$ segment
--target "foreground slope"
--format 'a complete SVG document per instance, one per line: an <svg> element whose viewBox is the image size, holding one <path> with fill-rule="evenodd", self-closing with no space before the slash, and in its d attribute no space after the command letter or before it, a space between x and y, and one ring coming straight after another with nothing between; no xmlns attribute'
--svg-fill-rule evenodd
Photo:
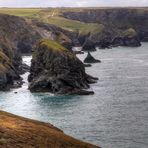
<svg viewBox="0 0 148 148"><path fill-rule="evenodd" d="M0 147L3 148L15 148L19 147L24 148L36 148L34 147L43 148L50 148L48 147L57 148L96 148L98 147L75 139L69 136L65 135L62 131L50 124L37 121L28 119L10 114L2 111L0 111Z"/></svg>

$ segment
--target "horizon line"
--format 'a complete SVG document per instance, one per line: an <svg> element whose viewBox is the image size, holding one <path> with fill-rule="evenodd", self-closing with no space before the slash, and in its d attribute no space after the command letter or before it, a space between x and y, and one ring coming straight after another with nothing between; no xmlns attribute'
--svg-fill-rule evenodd
<svg viewBox="0 0 148 148"><path fill-rule="evenodd" d="M0 6L0 8L13 8L11 9L16 8L148 8L148 6L96 6L98 7L92 6L86 6L82 7L84 6L79 7L81 6L73 7L71 7L59 6L54 7L56 6L51 7L53 6L45 7L39 7L35 6L31 7L16 7L18 6L14 7L11 7L7 6L9 7L5 6Z"/></svg>

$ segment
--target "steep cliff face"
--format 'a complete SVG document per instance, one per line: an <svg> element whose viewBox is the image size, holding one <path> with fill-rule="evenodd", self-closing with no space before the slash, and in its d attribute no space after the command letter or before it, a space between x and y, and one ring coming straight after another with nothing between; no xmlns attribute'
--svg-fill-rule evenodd
<svg viewBox="0 0 148 148"><path fill-rule="evenodd" d="M0 14L0 37L4 37L8 39L12 44L13 42L14 47L19 51L23 53L29 53L31 50L33 45L35 44L36 40L40 39L41 37L37 31L22 18L20 17L12 16L8 15Z"/></svg>
<svg viewBox="0 0 148 148"><path fill-rule="evenodd" d="M16 72L14 67L13 66L11 59L4 53L2 49L0 49L0 90L5 90L9 88L9 86L13 85L14 80L20 79L19 78L19 76L17 72Z"/></svg>
<svg viewBox="0 0 148 148"><path fill-rule="evenodd" d="M16 51L14 47L11 43L10 41L3 37L4 38L2 38L1 36L0 41L0 90L7 90L14 86L14 85L15 81L17 82L17 85L15 85L16 86L20 85L21 79L19 75L21 71L20 69L21 63L22 65L21 59L19 55L20 54L16 54Z"/></svg>
<svg viewBox="0 0 148 148"><path fill-rule="evenodd" d="M0 83L0 90L5 90L9 89L14 86L17 87L21 85L21 79L19 75L23 73L26 69L23 68L21 54L24 53L31 53L31 51L36 42L42 38L52 39L56 40L61 44L62 44L66 47L71 47L72 43L71 39L65 34L68 33L60 28L47 24L32 20L28 20L20 17L3 14L0 14L0 40L1 58L0 62L1 66Z"/></svg>
<svg viewBox="0 0 148 148"><path fill-rule="evenodd" d="M81 21L87 23L96 23L101 24L105 27L104 28L101 33L90 34L90 36L85 40L84 45L84 49L87 48L87 47L88 42L90 47L90 42L92 43L91 44L96 46L96 45L101 47L99 48L104 48L109 46L112 45L117 46L115 45L128 46L141 46L140 42L143 41L147 41L148 39L148 9L146 8L101 8L91 9L87 8L89 9L81 9L83 10L77 12L75 11L71 11L63 12L63 16L69 19L71 19ZM130 29L131 27L136 33L135 35L131 36L124 35L125 31Z"/></svg>
<svg viewBox="0 0 148 148"><path fill-rule="evenodd" d="M19 147L24 148L36 148L34 147L43 148L91 148L99 148L98 146L92 145L88 143L83 142L73 138L65 134L59 129L50 124L28 119L10 114L2 111L0 111L0 147L3 148L15 148Z"/></svg>
<svg viewBox="0 0 148 148"><path fill-rule="evenodd" d="M21 75L24 71L22 64L22 61L21 54L19 53L30 52L32 48L32 46L39 36L37 36L37 32L34 31L31 26L27 24L25 20L19 17L12 16L8 15L0 14L0 60L1 69L0 73L0 90L7 90L11 88L12 87L16 87L20 86L22 82L21 83L20 73Z"/></svg>
<svg viewBox="0 0 148 148"><path fill-rule="evenodd" d="M32 91L49 92L57 94L92 94L94 93L90 91L82 90L89 88L89 84L91 83L95 83L97 79L94 78L90 76L85 73L85 69L83 63L76 57L77 56L56 42L51 40L41 40L36 46L34 50L29 79L30 83L29 89Z"/></svg>
<svg viewBox="0 0 148 148"><path fill-rule="evenodd" d="M4 14L0 14L0 35L1 39L3 37L7 38L12 45L16 48L18 52L25 53L31 53L32 48L38 40L42 39L43 38L47 38L57 40L59 43L64 45L67 46L72 44L71 37L73 34L69 34L71 33L67 31L53 25L52 25L34 20L35 19L30 20L25 18L14 16ZM69 35L70 37L68 37Z"/></svg>

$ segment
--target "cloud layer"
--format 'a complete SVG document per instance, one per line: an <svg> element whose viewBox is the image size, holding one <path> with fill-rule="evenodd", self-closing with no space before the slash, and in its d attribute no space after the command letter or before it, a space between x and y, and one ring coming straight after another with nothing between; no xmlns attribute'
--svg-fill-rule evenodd
<svg viewBox="0 0 148 148"><path fill-rule="evenodd" d="M138 6L148 6L148 0L116 0L0 0L0 7L88 7L95 6L93 7L106 6Z"/></svg>

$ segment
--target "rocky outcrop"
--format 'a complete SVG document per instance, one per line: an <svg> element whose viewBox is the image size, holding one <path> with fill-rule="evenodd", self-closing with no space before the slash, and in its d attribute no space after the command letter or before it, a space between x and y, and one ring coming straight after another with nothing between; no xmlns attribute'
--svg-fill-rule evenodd
<svg viewBox="0 0 148 148"><path fill-rule="evenodd" d="M138 36L137 32L132 28L130 28L128 29L123 32L122 33L120 36L121 37L116 37L113 39L112 46L121 46L136 47L141 46L141 42L139 37Z"/></svg>
<svg viewBox="0 0 148 148"><path fill-rule="evenodd" d="M8 15L4 14L0 14L0 37L4 37L8 39L14 46L19 52L24 53L30 53L33 45L35 44L37 40L41 38L41 36L36 29L29 24L24 18Z"/></svg>
<svg viewBox="0 0 148 148"><path fill-rule="evenodd" d="M32 20L33 27L34 26L38 27L36 28L41 35L43 37L41 38L52 39L56 41L60 44L64 46L64 47L69 49L71 50L74 45L74 43L73 43L77 35L77 33L75 32L71 32L63 29L59 27L55 26L51 24L40 22L37 20Z"/></svg>
<svg viewBox="0 0 148 148"><path fill-rule="evenodd" d="M18 66L21 66L21 59L19 55L12 44L5 38L2 38L1 36L0 41L0 90L8 90L12 87L17 87L21 85L21 79L19 75L21 71L20 72L20 67Z"/></svg>
<svg viewBox="0 0 148 148"><path fill-rule="evenodd" d="M88 54L86 58L84 59L84 63L101 63L101 61L94 58L90 53L89 51Z"/></svg>
<svg viewBox="0 0 148 148"><path fill-rule="evenodd" d="M45 148L49 147L54 148L80 148L99 148L98 146L92 145L73 138L65 134L59 129L48 123L39 122L39 121L32 120L11 114L1 111L0 112L0 147L5 148L15 148L19 147L24 148L34 148L36 147L41 148Z"/></svg>
<svg viewBox="0 0 148 148"><path fill-rule="evenodd" d="M35 44L36 42L42 38L52 38L62 44L66 47L70 47L72 43L71 39L69 38L65 35L67 32L57 27L45 23L41 23L37 21L25 19L20 17L13 16L4 14L0 14L0 49L2 50L0 54L5 56L1 57L1 61L0 62L1 66L0 83L0 90L7 90L11 88L12 87L16 87L21 86L22 82L21 81L20 75L24 73L29 70L29 67L23 64L21 54L31 53L32 48ZM6 59L8 64L8 60L9 58L9 66L4 64L4 62Z"/></svg>
<svg viewBox="0 0 148 148"><path fill-rule="evenodd" d="M29 78L30 84L29 88L31 91L48 92L49 92L57 94L75 94L84 95L93 94L93 91L89 91L85 90L88 89L90 83L95 83L97 79L90 76L85 73L85 70L84 65L76 56L76 55L56 42L51 40L41 40L36 46L33 51L33 57L32 61L30 74Z"/></svg>

